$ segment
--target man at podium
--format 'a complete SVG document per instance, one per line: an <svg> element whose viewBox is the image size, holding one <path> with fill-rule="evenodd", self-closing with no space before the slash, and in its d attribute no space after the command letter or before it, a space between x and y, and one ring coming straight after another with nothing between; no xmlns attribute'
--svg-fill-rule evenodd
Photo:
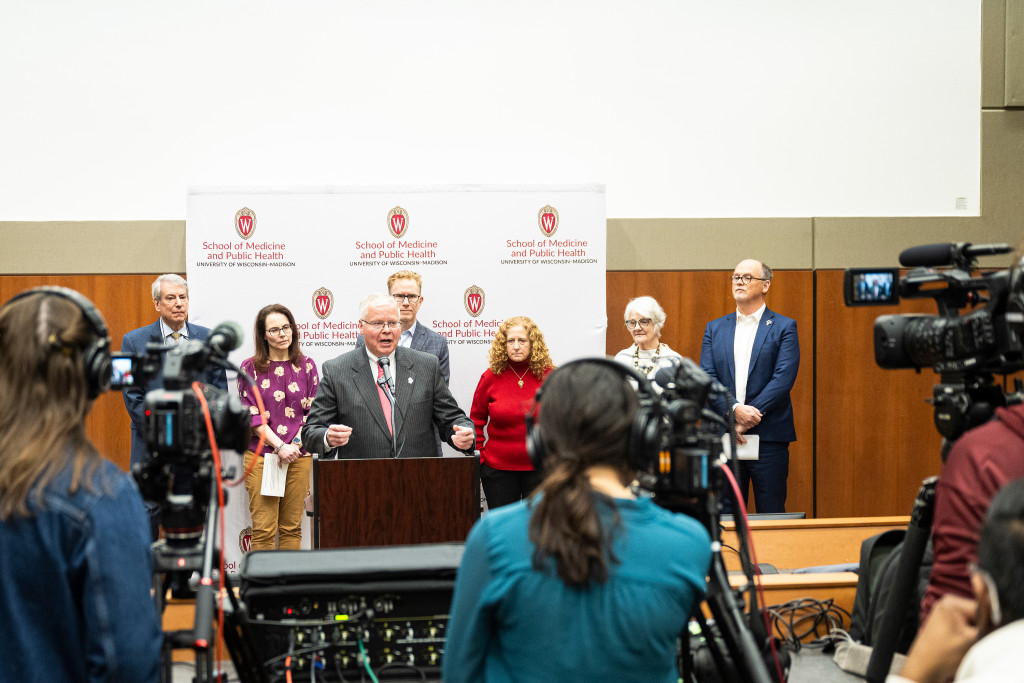
<svg viewBox="0 0 1024 683"><path fill-rule="evenodd" d="M320 385L301 438L307 451L322 454L337 448L336 457L348 459L432 457L438 455L433 430L435 424L441 438L458 450L470 453L475 443L473 423L459 407L445 382L437 357L399 345L400 323L399 306L390 295L370 294L360 304L360 330L366 345L324 363Z"/></svg>

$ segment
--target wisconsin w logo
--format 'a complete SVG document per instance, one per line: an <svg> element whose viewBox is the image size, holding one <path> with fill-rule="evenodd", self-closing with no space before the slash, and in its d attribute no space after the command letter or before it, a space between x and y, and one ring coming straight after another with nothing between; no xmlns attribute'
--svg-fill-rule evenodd
<svg viewBox="0 0 1024 683"><path fill-rule="evenodd" d="M559 221L558 211L550 205L546 205L545 207L541 208L538 214L538 222L541 232L547 237L553 236L557 230Z"/></svg>
<svg viewBox="0 0 1024 683"><path fill-rule="evenodd" d="M409 216L407 211L396 205L388 214L388 226L390 234L397 239L403 238L408 228L409 222Z"/></svg>
<svg viewBox="0 0 1024 683"><path fill-rule="evenodd" d="M244 207L236 212L234 221L237 234L243 239L247 240L253 235L255 227L256 221L255 215L253 211L247 207Z"/></svg>
<svg viewBox="0 0 1024 683"><path fill-rule="evenodd" d="M314 292L312 298L312 304L315 315L321 319L327 318L333 310L334 297L331 291L322 287Z"/></svg>
<svg viewBox="0 0 1024 683"><path fill-rule="evenodd" d="M475 285L468 287L464 294L464 305L467 312L473 317L478 317L483 310L485 302L485 297L484 290Z"/></svg>

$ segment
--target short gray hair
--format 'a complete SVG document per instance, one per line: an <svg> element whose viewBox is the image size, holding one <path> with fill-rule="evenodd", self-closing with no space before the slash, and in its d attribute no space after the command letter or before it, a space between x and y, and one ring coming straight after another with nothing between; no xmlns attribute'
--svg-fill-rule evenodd
<svg viewBox="0 0 1024 683"><path fill-rule="evenodd" d="M628 320L628 315L630 311L634 312L644 317L650 318L654 324L654 334L659 335L662 327L667 318L664 310L653 297L647 296L642 296L633 299L628 302L624 314L624 320Z"/></svg>
<svg viewBox="0 0 1024 683"><path fill-rule="evenodd" d="M175 285L183 285L186 289L186 294L188 294L188 284L186 280L177 274L162 274L152 283L152 297L155 301L161 298L162 288L163 283Z"/></svg>
<svg viewBox="0 0 1024 683"><path fill-rule="evenodd" d="M394 307L396 311L400 311L400 307L392 296L383 293L375 292L364 297L360 303L359 310L359 314L360 320L365 320L368 313L368 309L372 306L388 305Z"/></svg>

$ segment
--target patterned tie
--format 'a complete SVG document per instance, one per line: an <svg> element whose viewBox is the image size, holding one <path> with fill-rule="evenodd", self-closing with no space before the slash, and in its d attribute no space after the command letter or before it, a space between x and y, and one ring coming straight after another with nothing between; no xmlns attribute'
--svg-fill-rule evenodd
<svg viewBox="0 0 1024 683"><path fill-rule="evenodd" d="M383 367L378 360L378 373L377 377L378 381L377 386L381 405L385 416L389 431L389 433L393 433L391 403L380 381L383 379Z"/></svg>
<svg viewBox="0 0 1024 683"><path fill-rule="evenodd" d="M174 339L174 343L177 343L181 336L181 332L172 332L170 336Z"/></svg>

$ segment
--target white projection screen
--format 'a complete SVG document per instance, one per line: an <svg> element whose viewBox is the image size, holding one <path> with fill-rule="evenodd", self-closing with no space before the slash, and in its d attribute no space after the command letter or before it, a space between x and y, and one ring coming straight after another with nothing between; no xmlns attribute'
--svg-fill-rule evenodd
<svg viewBox="0 0 1024 683"><path fill-rule="evenodd" d="M5 2L0 14L0 220L116 220L183 219L188 186L256 186L600 183L606 187L608 217L935 216L980 215L980 2L976 0L630 0L524 0L502 3L474 0L179 1L166 3L40 0Z"/></svg>

